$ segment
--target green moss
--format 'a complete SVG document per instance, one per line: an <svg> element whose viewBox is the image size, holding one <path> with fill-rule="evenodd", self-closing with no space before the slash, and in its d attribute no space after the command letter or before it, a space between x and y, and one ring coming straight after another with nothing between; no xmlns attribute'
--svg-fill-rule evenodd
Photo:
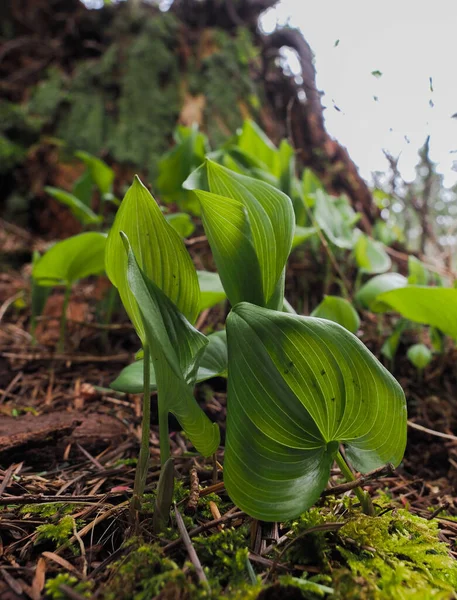
<svg viewBox="0 0 457 600"><path fill-rule="evenodd" d="M62 515L66 515L70 514L76 510L76 505L60 502L53 502L55 503L32 504L23 506L20 512L23 514L31 514L38 515L45 518Z"/></svg>
<svg viewBox="0 0 457 600"><path fill-rule="evenodd" d="M78 581L77 578L67 573L62 573L51 579L48 579L45 586L46 597L55 600L67 600L68 595L59 588L63 585L69 587L81 596L90 598L92 594L93 582L85 581Z"/></svg>
<svg viewBox="0 0 457 600"><path fill-rule="evenodd" d="M129 555L124 559L112 565L111 569L113 576L102 592L101 599L106 600L151 600L167 587L167 593L176 595L163 595L166 597L188 599L200 597L196 595L198 588L184 573L175 562L163 555L159 546L152 544L145 544L138 540L134 540L129 544L132 549Z"/></svg>
<svg viewBox="0 0 457 600"><path fill-rule="evenodd" d="M337 598L372 598L376 600L395 598L425 600L434 598L445 599L454 597L453 590L457 589L457 561L450 557L445 544L439 541L437 521L429 521L410 514L403 509L374 518L359 514L355 519L351 519L338 533L339 542L338 549L352 576L343 571L337 575L336 594ZM354 595L354 582L359 582L359 595Z"/></svg>
<svg viewBox="0 0 457 600"><path fill-rule="evenodd" d="M57 524L46 524L38 526L36 530L37 536L37 543L45 541L52 541L58 546L68 541L73 534L74 524L74 519L68 515L62 518Z"/></svg>
<svg viewBox="0 0 457 600"><path fill-rule="evenodd" d="M47 78L36 86L32 91L31 97L27 108L28 112L33 115L37 115L49 121L55 116L57 109L65 94L63 87L63 78L58 69L53 68L48 71Z"/></svg>

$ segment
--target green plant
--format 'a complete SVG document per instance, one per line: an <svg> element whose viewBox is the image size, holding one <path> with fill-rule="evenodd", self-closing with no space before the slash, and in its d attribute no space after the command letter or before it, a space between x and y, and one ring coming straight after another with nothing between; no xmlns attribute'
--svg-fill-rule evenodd
<svg viewBox="0 0 457 600"><path fill-rule="evenodd" d="M407 352L407 356L411 363L415 366L418 371L420 380L422 378L422 374L424 369L429 365L432 359L432 352L425 344L419 343L413 345L409 348Z"/></svg>
<svg viewBox="0 0 457 600"><path fill-rule="evenodd" d="M122 301L140 339L144 351L143 368L143 412L142 439L134 489L134 501L136 505L143 494L149 461L150 381L150 360L154 365L158 397L161 461L165 463L169 457L168 424L168 413L173 412L197 449L206 455L213 454L219 443L219 431L216 424L212 424L198 406L192 392L198 367L208 340L191 325L197 317L200 305L200 292L196 271L179 235L166 220L155 201L139 179L135 178L121 205L109 235L106 250L106 271L112 283L117 287Z"/></svg>
<svg viewBox="0 0 457 600"><path fill-rule="evenodd" d="M343 298L335 296L325 296L321 303L315 308L311 314L312 317L316 317L333 321L340 324L352 333L356 333L360 326L360 319L355 309L348 301Z"/></svg>
<svg viewBox="0 0 457 600"><path fill-rule="evenodd" d="M106 239L106 235L98 232L86 232L56 243L41 257L34 262L32 270L32 304L33 308L32 321L32 333L36 323L36 318L42 311L46 301L47 295L43 288L60 286L64 287L64 299L62 307L60 329L59 350L63 351L65 334L67 308L73 284L80 279L92 275L98 275L104 271L104 258Z"/></svg>

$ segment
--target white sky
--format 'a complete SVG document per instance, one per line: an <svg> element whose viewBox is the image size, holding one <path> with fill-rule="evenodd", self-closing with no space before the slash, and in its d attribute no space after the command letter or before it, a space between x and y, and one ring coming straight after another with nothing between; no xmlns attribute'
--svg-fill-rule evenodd
<svg viewBox="0 0 457 600"><path fill-rule="evenodd" d="M387 162L382 153L383 148L395 155L401 154L399 165L403 176L408 180L413 179L418 150L430 133L431 156L445 176L445 185L457 183L457 172L452 170L453 160L457 161L457 155L450 152L457 149L457 119L450 118L457 110L457 0L345 0L316 0L310 3L303 0L281 0L277 7L268 11L263 18L263 29L271 31L278 20L301 28L315 55L318 88L325 92L322 102L328 108L325 112L327 131L347 147L364 177L369 178L372 170L386 171ZM382 76L377 78L370 73L376 70L382 71ZM433 91L430 90L430 76L433 83ZM334 104L342 111L336 111Z"/></svg>

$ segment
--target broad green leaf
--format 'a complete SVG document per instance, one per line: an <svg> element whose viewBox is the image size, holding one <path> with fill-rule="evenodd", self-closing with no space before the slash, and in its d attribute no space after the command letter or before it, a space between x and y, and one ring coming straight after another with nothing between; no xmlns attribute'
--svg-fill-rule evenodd
<svg viewBox="0 0 457 600"><path fill-rule="evenodd" d="M87 167L92 179L95 183L101 193L102 197L111 193L115 174L112 168L111 168L102 160L86 152L80 151L75 153L75 156L85 163Z"/></svg>
<svg viewBox="0 0 457 600"><path fill-rule="evenodd" d="M217 273L206 271L197 271L197 273L201 295L201 300L200 309L201 311L216 305L226 299L226 294L222 285L221 279Z"/></svg>
<svg viewBox="0 0 457 600"><path fill-rule="evenodd" d="M409 286L382 293L377 300L390 309L400 313L404 317L414 322L429 325L437 328L457 341L457 289L419 286Z"/></svg>
<svg viewBox="0 0 457 600"><path fill-rule="evenodd" d="M102 217L93 212L90 208L77 197L74 195L61 189L48 186L44 188L47 193L62 204L69 207L73 215L80 221L82 225L86 225L100 223L102 219Z"/></svg>
<svg viewBox="0 0 457 600"><path fill-rule="evenodd" d="M123 241L128 249L128 284L140 309L146 338L154 365L155 376L158 393L159 412L163 411L170 412L174 415L198 452L206 456L213 454L219 445L220 438L218 425L211 422L195 400L193 390L198 367L204 350L208 342L207 338L192 326L174 304L156 284L147 278L139 266L124 233Z"/></svg>
<svg viewBox="0 0 457 600"><path fill-rule="evenodd" d="M224 465L224 480L227 491L235 504L255 518L267 521L281 521L298 516L315 502L327 484L333 459L340 443L346 445L346 457L358 471L367 472L389 462L398 465L402 458L406 442L406 403L402 389L390 374L356 337L337 324L321 319L290 315L242 303L232 309L227 321L229 371L226 451Z"/></svg>
<svg viewBox="0 0 457 600"><path fill-rule="evenodd" d="M92 198L92 193L94 182L92 178L89 170L85 170L85 171L76 181L74 185L72 190L72 194L82 201L86 206L90 207Z"/></svg>
<svg viewBox="0 0 457 600"><path fill-rule="evenodd" d="M426 286L429 282L430 274L421 261L414 256L410 255L408 258L408 284L413 285L417 285Z"/></svg>
<svg viewBox="0 0 457 600"><path fill-rule="evenodd" d="M417 343L410 347L407 352L407 356L410 361L418 370L422 370L429 365L432 359L432 353L430 349L425 345L421 343Z"/></svg>
<svg viewBox="0 0 457 600"><path fill-rule="evenodd" d="M33 267L32 274L33 279L41 286L63 285L67 286L82 278L102 273L104 269L104 260L106 241L106 234L95 232L86 232L56 243L39 259Z"/></svg>
<svg viewBox="0 0 457 600"><path fill-rule="evenodd" d="M361 304L361 306L373 312L386 312L390 308L384 303L378 301L378 297L385 292L405 287L407 284L407 279L399 273L385 273L374 277L364 284L355 296L356 300Z"/></svg>
<svg viewBox="0 0 457 600"><path fill-rule="evenodd" d="M352 333L356 333L360 326L360 319L357 312L349 302L343 298L334 296L327 295L322 301L314 310L311 314L311 316L329 320L338 323Z"/></svg>
<svg viewBox="0 0 457 600"><path fill-rule="evenodd" d="M180 212L178 213L172 213L165 215L165 218L170 225L177 231L182 238L186 238L192 234L195 230L195 225L192 220L189 214Z"/></svg>
<svg viewBox="0 0 457 600"><path fill-rule="evenodd" d="M281 284L284 269L292 244L294 225L294 214L290 199L284 194L266 183L233 172L211 161L206 161L204 167L200 169L199 181L206 181L210 192L194 190L202 206L202 220L224 288L232 305L243 300L248 300L256 304L266 306L273 302L278 302L277 306L282 306L282 298L276 287ZM195 177L191 176L187 184L192 185L196 182Z"/></svg>
<svg viewBox="0 0 457 600"><path fill-rule="evenodd" d="M139 309L127 282L127 256L119 233L123 231L127 236L140 266L148 278L154 282L170 299L192 324L195 320L200 309L200 293L196 271L182 239L172 226L167 222L155 200L136 176L133 183L129 189L118 211L108 237L106 251L106 271L112 283L117 287L123 304L141 340L144 341L144 331Z"/></svg>
<svg viewBox="0 0 457 600"><path fill-rule="evenodd" d="M318 233L319 229L316 227L304 227L296 225L295 227L295 231L292 244L292 250L299 246L312 237Z"/></svg>
<svg viewBox="0 0 457 600"><path fill-rule="evenodd" d="M176 145L168 152L163 157L159 162L158 169L157 187L164 202L175 202L184 208L190 209L194 212L192 204L188 204L190 193L182 188L182 184L192 171L202 164L205 158L205 153L207 142L206 137L195 127L190 128L181 126L178 126L175 135Z"/></svg>
<svg viewBox="0 0 457 600"><path fill-rule="evenodd" d="M360 233L354 247L354 254L357 265L362 272L372 274L384 273L390 269L392 265L391 260L381 243L374 240L362 233Z"/></svg>
<svg viewBox="0 0 457 600"><path fill-rule="evenodd" d="M225 330L208 335L208 342L200 361L195 381L197 383L205 381L214 377L226 377L227 373L227 347ZM109 386L116 391L135 394L139 394L143 392L144 379L143 378L143 359L136 361L124 368L118 376ZM151 392L156 391L157 387L153 363L151 360L150 387Z"/></svg>
<svg viewBox="0 0 457 600"><path fill-rule="evenodd" d="M337 203L337 199L333 198L320 189L317 189L315 193L315 203L314 216L317 223L324 232L329 240L338 247L346 249L352 249L353 245L353 227L354 223L345 209Z"/></svg>
<svg viewBox="0 0 457 600"><path fill-rule="evenodd" d="M280 156L277 148L255 122L251 120L245 120L243 124L243 128L238 140L238 146L240 150L254 157L264 165L274 176L279 177L280 173Z"/></svg>

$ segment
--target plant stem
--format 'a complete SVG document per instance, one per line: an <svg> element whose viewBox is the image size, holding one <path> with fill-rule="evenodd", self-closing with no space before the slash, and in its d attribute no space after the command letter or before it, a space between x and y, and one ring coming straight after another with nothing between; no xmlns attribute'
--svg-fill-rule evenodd
<svg viewBox="0 0 457 600"><path fill-rule="evenodd" d="M374 510L372 502L370 496L365 492L359 487L354 488L354 492L359 500L362 507L364 513L371 516L374 516ZM335 457L335 460L343 475L347 482L352 481L356 479L345 460L340 451L338 451Z"/></svg>
<svg viewBox="0 0 457 600"><path fill-rule="evenodd" d="M63 353L65 344L66 323L67 319L67 310L70 297L71 293L71 285L68 285L65 289L60 324L60 332L58 345L57 349L59 353Z"/></svg>
<svg viewBox="0 0 457 600"><path fill-rule="evenodd" d="M110 323L112 316L116 303L118 296L117 288L113 284L109 290L106 301L106 308L104 318L104 323L108 325ZM102 342L104 347L107 348L108 344L108 330L104 330L102 337Z"/></svg>
<svg viewBox="0 0 457 600"><path fill-rule="evenodd" d="M161 463L163 466L170 456L169 431L168 414L168 410L164 409L161 402L161 395L159 390L158 397L158 408L159 430L160 454L161 459Z"/></svg>
<svg viewBox="0 0 457 600"><path fill-rule="evenodd" d="M144 356L143 371L144 382L143 395L143 405L142 428L140 451L135 476L132 504L134 508L139 509L141 505L141 499L144 492L149 464L150 451L149 449L150 427L150 415L151 411L150 404L150 352L149 347L146 343L143 347Z"/></svg>

